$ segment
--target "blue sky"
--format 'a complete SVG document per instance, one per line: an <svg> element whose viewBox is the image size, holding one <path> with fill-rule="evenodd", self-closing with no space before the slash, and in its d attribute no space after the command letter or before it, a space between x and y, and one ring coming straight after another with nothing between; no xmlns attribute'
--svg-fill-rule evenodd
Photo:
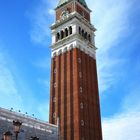
<svg viewBox="0 0 140 140"><path fill-rule="evenodd" d="M140 67L140 53L139 49L140 43L140 6L138 0L129 1L131 0L86 0L87 3L92 11L92 22L97 29L96 34L97 60L100 96L102 119L102 123L104 140L140 140L140 126L139 128L140 120ZM47 0L13 0L15 1L7 0L1 0L0 9L0 85L0 107L9 108L13 107L15 111L21 110L23 114L27 111L29 115L35 114L36 117L44 120L48 120L49 108L49 94L51 54L50 46L51 44L51 33L49 28L54 21L54 14L53 9L57 6L58 0L49 1Z"/></svg>

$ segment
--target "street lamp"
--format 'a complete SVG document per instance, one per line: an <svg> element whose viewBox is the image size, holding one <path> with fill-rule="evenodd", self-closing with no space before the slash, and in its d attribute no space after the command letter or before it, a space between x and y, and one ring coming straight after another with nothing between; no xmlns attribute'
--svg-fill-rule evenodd
<svg viewBox="0 0 140 140"><path fill-rule="evenodd" d="M31 137L30 140L39 140L39 138L35 136L36 137Z"/></svg>
<svg viewBox="0 0 140 140"><path fill-rule="evenodd" d="M14 131L16 135L16 140L18 140L18 134L19 134L22 123L23 122L21 122L17 120L18 121L13 121L14 129L15 127Z"/></svg>
<svg viewBox="0 0 140 140"><path fill-rule="evenodd" d="M4 137L3 140L12 140L12 133L9 131L8 131L4 133Z"/></svg>

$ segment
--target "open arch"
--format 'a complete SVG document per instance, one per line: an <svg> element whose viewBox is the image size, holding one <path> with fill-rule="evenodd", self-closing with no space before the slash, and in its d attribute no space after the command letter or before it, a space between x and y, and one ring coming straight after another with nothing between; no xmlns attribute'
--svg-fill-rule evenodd
<svg viewBox="0 0 140 140"><path fill-rule="evenodd" d="M72 43L69 47L69 50L72 50L73 49L73 45Z"/></svg>
<svg viewBox="0 0 140 140"><path fill-rule="evenodd" d="M58 55L62 54L62 50L59 50L58 53Z"/></svg>
<svg viewBox="0 0 140 140"><path fill-rule="evenodd" d="M79 34L81 34L81 27L79 27Z"/></svg>
<svg viewBox="0 0 140 140"><path fill-rule="evenodd" d="M61 34L61 39L65 38L64 37L64 31L62 29Z"/></svg>
<svg viewBox="0 0 140 140"><path fill-rule="evenodd" d="M86 40L87 38L87 32L85 32L84 37Z"/></svg>
<svg viewBox="0 0 140 140"><path fill-rule="evenodd" d="M65 35L67 38L68 34L68 29L66 27L65 31Z"/></svg>
<svg viewBox="0 0 140 140"><path fill-rule="evenodd" d="M89 33L88 38L89 42L91 42L91 35Z"/></svg>
<svg viewBox="0 0 140 140"><path fill-rule="evenodd" d="M56 36L56 41L60 40L60 33L58 32Z"/></svg>
<svg viewBox="0 0 140 140"><path fill-rule="evenodd" d="M56 52L54 52L53 55L54 58L56 56Z"/></svg>
<svg viewBox="0 0 140 140"><path fill-rule="evenodd" d="M70 25L69 30L70 36L72 33L72 27Z"/></svg>
<svg viewBox="0 0 140 140"><path fill-rule="evenodd" d="M63 52L67 52L67 47L63 49Z"/></svg>
<svg viewBox="0 0 140 140"><path fill-rule="evenodd" d="M82 35L84 38L84 30L82 28Z"/></svg>

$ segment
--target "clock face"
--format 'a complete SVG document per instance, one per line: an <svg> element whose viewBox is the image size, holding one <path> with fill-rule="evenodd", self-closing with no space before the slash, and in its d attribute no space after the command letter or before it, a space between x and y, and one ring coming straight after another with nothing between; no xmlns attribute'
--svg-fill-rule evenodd
<svg viewBox="0 0 140 140"><path fill-rule="evenodd" d="M69 11L68 10L64 10L61 15L61 18L64 19L69 15Z"/></svg>

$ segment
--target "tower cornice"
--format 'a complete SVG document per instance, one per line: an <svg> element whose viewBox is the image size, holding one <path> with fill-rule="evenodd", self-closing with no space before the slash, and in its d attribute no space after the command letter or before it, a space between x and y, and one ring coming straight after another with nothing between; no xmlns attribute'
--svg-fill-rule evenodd
<svg viewBox="0 0 140 140"><path fill-rule="evenodd" d="M82 42L80 35L76 34L71 36L70 36L56 43L51 46L52 50L52 57L58 56L59 55L71 50L72 49L77 48L84 52L86 54L95 59L96 59L96 49L97 49L94 44L89 43L91 42L86 42L83 40Z"/></svg>

